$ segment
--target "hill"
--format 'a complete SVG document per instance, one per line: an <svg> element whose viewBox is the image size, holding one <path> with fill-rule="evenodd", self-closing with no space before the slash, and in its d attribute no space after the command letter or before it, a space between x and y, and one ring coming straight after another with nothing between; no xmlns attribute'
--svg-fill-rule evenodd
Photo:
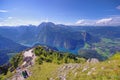
<svg viewBox="0 0 120 80"><path fill-rule="evenodd" d="M118 52L107 60L102 62L100 62L93 58L90 59L92 60L87 60L86 62L80 63L76 63L72 62L74 63L69 62L66 64L62 64L58 65L53 63L49 63L45 62L41 65L36 64L36 65L31 68L30 70L34 72L34 73L30 78L29 76L28 80L36 79L35 80L43 79L41 80L82 80L80 79L85 80L119 80L120 78L119 76L120 72L120 67L119 63L120 59L120 53Z"/></svg>
<svg viewBox="0 0 120 80"><path fill-rule="evenodd" d="M82 80L80 79L85 80L119 80L120 78L119 76L120 72L120 67L119 63L120 59L120 54L119 52L115 54L107 60L105 61L99 62L97 59L93 58L89 59L86 61L85 59L72 54L68 54L56 51L51 49L47 47L37 46L39 47L34 48L34 50L33 51L36 56L36 59L34 65L32 65L29 69L30 73L31 73L30 77L27 78L27 80L40 80L38 79L47 80ZM7 78L11 78L10 75L14 75L14 71L11 73L8 72L4 77L1 74L1 79L7 77ZM18 63L20 67L21 61L21 60L20 59ZM18 58L17 56L16 59ZM20 55L22 55L21 53Z"/></svg>
<svg viewBox="0 0 120 80"><path fill-rule="evenodd" d="M34 66L35 65L41 65L45 63L49 63L59 65L65 63L81 63L85 61L85 59L83 58L78 57L75 55L68 53L59 52L50 48L46 46L40 46L33 48L29 50L24 51L19 54L16 55L11 58L9 63L4 65L0 67L0 74L3 74L3 76L0 76L4 78L2 79L7 78L11 78L14 80L13 78L14 78L17 76L15 76L12 78L11 76L13 75L17 75L18 74L13 72L18 72L21 70L18 68L24 69L22 68L26 69L31 66L31 62L33 64L35 62ZM34 58L33 60L33 55L35 55ZM36 57L36 61L35 59Z"/></svg>
<svg viewBox="0 0 120 80"><path fill-rule="evenodd" d="M31 79L40 80L38 79L47 80L119 80L120 78L119 76L120 72L119 62L120 60L120 53L118 53L116 54L108 60L107 60L103 62L95 62L94 64L94 61L83 63L71 63L58 65L53 63L44 63L41 65L36 64L35 66L31 68L31 72L32 71L35 73L32 76L27 79L28 80L33 80Z"/></svg>

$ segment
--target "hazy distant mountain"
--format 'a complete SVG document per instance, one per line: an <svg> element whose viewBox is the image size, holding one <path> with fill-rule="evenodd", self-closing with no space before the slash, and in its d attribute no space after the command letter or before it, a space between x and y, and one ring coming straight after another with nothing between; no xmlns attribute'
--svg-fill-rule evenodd
<svg viewBox="0 0 120 80"><path fill-rule="evenodd" d="M8 61L10 57L11 56L16 53L21 51L27 48L28 47L26 47L15 42L11 40L1 36L0 34L0 65ZM2 60L2 61L1 62L1 60Z"/></svg>
<svg viewBox="0 0 120 80"><path fill-rule="evenodd" d="M112 26L114 27L110 26L101 26L103 27L99 26L78 26L74 27L76 26L71 26L72 29L76 31L81 31L82 30L87 32L90 33L90 34L98 37L102 37L111 39L120 38L120 26Z"/></svg>

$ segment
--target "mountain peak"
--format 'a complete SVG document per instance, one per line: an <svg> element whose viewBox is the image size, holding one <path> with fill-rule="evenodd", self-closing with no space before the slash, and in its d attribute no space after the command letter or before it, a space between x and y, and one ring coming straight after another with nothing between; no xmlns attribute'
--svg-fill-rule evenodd
<svg viewBox="0 0 120 80"><path fill-rule="evenodd" d="M38 26L55 26L55 24L51 22L43 22Z"/></svg>

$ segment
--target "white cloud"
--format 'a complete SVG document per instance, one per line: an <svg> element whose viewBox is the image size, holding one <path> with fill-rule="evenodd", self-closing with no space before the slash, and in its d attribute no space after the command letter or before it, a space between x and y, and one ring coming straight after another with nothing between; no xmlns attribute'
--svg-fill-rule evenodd
<svg viewBox="0 0 120 80"><path fill-rule="evenodd" d="M82 20L78 20L75 24L76 25L80 25L84 26L93 25L95 22L95 20L85 19L80 19Z"/></svg>
<svg viewBox="0 0 120 80"><path fill-rule="evenodd" d="M38 25L42 22L47 20L30 20L20 19L13 17L9 17L5 19L0 21L0 26L14 26L27 25Z"/></svg>
<svg viewBox="0 0 120 80"><path fill-rule="evenodd" d="M81 19L83 20L79 20L75 23L78 24L83 24L85 20Z"/></svg>
<svg viewBox="0 0 120 80"><path fill-rule="evenodd" d="M98 20L82 19L82 20L79 20L75 23L76 25L81 25L81 26L120 26L120 16L110 17L109 18L98 19ZM84 20L83 22L82 20ZM81 22L80 21L81 21ZM80 23L79 23L80 22ZM76 24L77 23L77 24Z"/></svg>
<svg viewBox="0 0 120 80"><path fill-rule="evenodd" d="M5 13L9 11L6 10L0 10L0 13Z"/></svg>
<svg viewBox="0 0 120 80"><path fill-rule="evenodd" d="M39 25L41 23L38 21L34 21L30 20L32 21L28 20L17 20L15 21L5 20L2 22L0 22L0 25L3 26L14 26L27 25Z"/></svg>
<svg viewBox="0 0 120 80"><path fill-rule="evenodd" d="M95 22L98 24L104 23L108 23L108 22L112 21L112 18L105 18L101 19Z"/></svg>
<svg viewBox="0 0 120 80"><path fill-rule="evenodd" d="M26 19L22 19L11 16L10 16L6 18L1 18L0 16L0 26L14 26L27 25L36 25L36 26L43 22L48 22L48 18L44 19L42 18L39 20L34 20Z"/></svg>
<svg viewBox="0 0 120 80"><path fill-rule="evenodd" d="M120 5L115 8L119 10L120 10Z"/></svg>
<svg viewBox="0 0 120 80"><path fill-rule="evenodd" d="M96 21L96 25L105 26L120 26L120 16L116 16L116 17L107 18L101 19Z"/></svg>

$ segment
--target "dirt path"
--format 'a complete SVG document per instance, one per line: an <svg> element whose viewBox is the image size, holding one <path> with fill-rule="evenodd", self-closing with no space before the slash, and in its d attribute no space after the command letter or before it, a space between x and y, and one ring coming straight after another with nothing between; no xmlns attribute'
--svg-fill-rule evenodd
<svg viewBox="0 0 120 80"><path fill-rule="evenodd" d="M16 69L16 73L12 78L11 80L25 80L25 78L23 78L22 73L23 70L26 70L29 76L31 75L30 71L28 70L29 66L30 68L32 64L33 65L35 61L36 56L35 55L33 52L33 49L29 49L31 50L28 50L23 53L24 59L29 57L30 59L30 61L24 61L22 65L20 66L25 68L20 69L22 68L20 68Z"/></svg>

